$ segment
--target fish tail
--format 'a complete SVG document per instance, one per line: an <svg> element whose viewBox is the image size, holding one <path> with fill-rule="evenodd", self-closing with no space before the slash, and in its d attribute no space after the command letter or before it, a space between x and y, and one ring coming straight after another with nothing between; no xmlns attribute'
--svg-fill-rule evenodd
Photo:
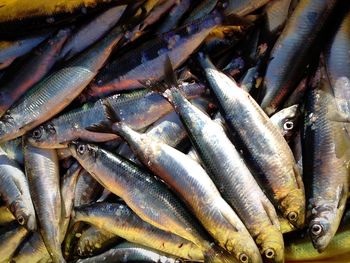
<svg viewBox="0 0 350 263"><path fill-rule="evenodd" d="M119 123L121 120L119 116L115 113L111 104L108 100L104 100L103 103L104 108L105 112L105 116L108 121L102 121L98 123L85 128L87 130L92 132L107 133L114 133L112 126L115 123Z"/></svg>
<svg viewBox="0 0 350 263"><path fill-rule="evenodd" d="M207 263L235 263L237 262L234 256L222 248L214 244L212 244L208 250L204 252L204 262Z"/></svg>

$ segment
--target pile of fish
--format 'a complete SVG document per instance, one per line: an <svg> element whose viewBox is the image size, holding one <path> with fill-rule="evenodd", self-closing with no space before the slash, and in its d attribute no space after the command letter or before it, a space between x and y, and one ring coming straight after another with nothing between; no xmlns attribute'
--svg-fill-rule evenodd
<svg viewBox="0 0 350 263"><path fill-rule="evenodd" d="M203 0L149 0L127 1L118 0L30 1L5 1L0 6L0 262L162 262L253 263L316 260L344 255L350 251L350 208L346 208L349 193L350 125L350 1L324 0Z"/></svg>

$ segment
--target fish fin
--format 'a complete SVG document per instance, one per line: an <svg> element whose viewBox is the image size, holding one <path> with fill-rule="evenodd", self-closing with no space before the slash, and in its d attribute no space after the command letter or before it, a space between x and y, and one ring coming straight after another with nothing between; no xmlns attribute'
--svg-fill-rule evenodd
<svg viewBox="0 0 350 263"><path fill-rule="evenodd" d="M107 119L113 123L122 121L121 120L120 117L117 115L112 106L110 102L111 101L105 100L104 99L103 103L105 111L106 117Z"/></svg>
<svg viewBox="0 0 350 263"><path fill-rule="evenodd" d="M101 123L94 124L85 128L85 130L92 132L103 133L113 133L113 131L111 127L111 124L107 122L99 122Z"/></svg>
<svg viewBox="0 0 350 263"><path fill-rule="evenodd" d="M160 81L150 80L145 80L147 81L142 80L138 80L139 83L146 88L158 93L163 96L164 94L169 88L166 84Z"/></svg>
<svg viewBox="0 0 350 263"><path fill-rule="evenodd" d="M294 174L296 181L297 184L299 189L304 189L304 187L302 177L300 171L300 170L297 164L294 164L293 169Z"/></svg>
<svg viewBox="0 0 350 263"><path fill-rule="evenodd" d="M341 206L345 206L347 198L347 192L345 188L344 183L341 187L339 194L337 208L338 210Z"/></svg>
<svg viewBox="0 0 350 263"><path fill-rule="evenodd" d="M266 200L261 200L262 205L268 217L273 225L275 226L280 230L281 227L278 218L276 211L273 205Z"/></svg>
<svg viewBox="0 0 350 263"><path fill-rule="evenodd" d="M214 244L212 244L210 248L206 251L204 253L204 263L211 263L218 262L218 261L222 263L231 263L236 261L233 255L232 255L228 252L222 248Z"/></svg>
<svg viewBox="0 0 350 263"><path fill-rule="evenodd" d="M167 55L165 60L164 67L164 77L165 81L169 86L170 87L172 86L177 87L178 85L178 81L175 73L169 56Z"/></svg>

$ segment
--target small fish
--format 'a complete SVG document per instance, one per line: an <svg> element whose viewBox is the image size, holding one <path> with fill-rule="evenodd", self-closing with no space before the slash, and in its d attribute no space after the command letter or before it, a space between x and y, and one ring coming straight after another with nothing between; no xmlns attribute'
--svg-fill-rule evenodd
<svg viewBox="0 0 350 263"><path fill-rule="evenodd" d="M180 263L181 261L170 255L165 254L160 251L154 250L144 246L132 243L124 242L97 256L85 259L81 259L76 262L79 263L83 263L106 262L114 263L119 262L136 262L143 261L141 262L168 263Z"/></svg>
<svg viewBox="0 0 350 263"><path fill-rule="evenodd" d="M275 126L281 133L288 143L290 141L291 137L297 129L298 125L297 125L299 117L299 105L293 105L291 106L283 109L272 115L270 118L271 121Z"/></svg>
<svg viewBox="0 0 350 263"><path fill-rule="evenodd" d="M121 204L105 203L100 203L74 208L74 222L81 221L94 225L106 231L108 231L129 241L162 251L179 257L184 259L195 260L203 260L203 251L189 241L178 236L159 229L145 222L134 213L126 206Z"/></svg>
<svg viewBox="0 0 350 263"><path fill-rule="evenodd" d="M294 225L299 228L303 227L305 216L305 198L303 181L298 170L292 153L287 143L284 139L282 135L259 106L250 95L238 87L234 81L230 78L216 69L209 59L200 55L199 62L204 70L211 89L214 93L220 104L220 111L234 139L236 147L242 151L246 161L260 185L264 188L267 195L276 207L282 214L286 218Z"/></svg>
<svg viewBox="0 0 350 263"><path fill-rule="evenodd" d="M307 216L309 231L314 247L320 252L325 250L338 229L344 211L349 189L349 171L348 166L350 158L349 148L350 146L350 140L342 122L332 120L333 113L338 111L336 100L324 66L323 58L321 57L319 67L312 80L306 98L306 103L304 115L304 122L302 135L303 177L305 184L309 186L307 193Z"/></svg>
<svg viewBox="0 0 350 263"><path fill-rule="evenodd" d="M36 148L25 142L24 146L25 169L33 202L38 219L41 234L46 247L54 263L61 263L65 261L62 255L60 237L61 203L59 176L59 167L57 154L55 150L52 150Z"/></svg>
<svg viewBox="0 0 350 263"><path fill-rule="evenodd" d="M37 221L31 196L27 178L18 164L14 160L10 159L4 151L0 147L0 156L1 160L0 165L0 194L2 199L13 214L20 225L22 225L28 229L28 230L33 231L37 229Z"/></svg>
<svg viewBox="0 0 350 263"><path fill-rule="evenodd" d="M34 51L31 56L28 57L27 60L22 63L20 67L16 66L16 68L8 73L12 74L3 84L0 93L0 116L2 116L9 108L12 105L23 95L36 83L42 79L51 69L58 60L58 56L57 54L60 50L70 34L71 30L69 29L63 29L50 38L37 48Z"/></svg>
<svg viewBox="0 0 350 263"><path fill-rule="evenodd" d="M0 230L0 254L1 256L0 261L1 263L5 263L9 262L12 256L17 248L28 233L28 230L22 226L18 225L15 221L14 223L6 226L1 229Z"/></svg>

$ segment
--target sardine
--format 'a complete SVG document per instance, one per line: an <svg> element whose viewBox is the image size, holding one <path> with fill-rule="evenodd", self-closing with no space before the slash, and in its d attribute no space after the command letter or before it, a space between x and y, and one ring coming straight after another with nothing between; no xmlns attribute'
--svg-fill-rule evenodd
<svg viewBox="0 0 350 263"><path fill-rule="evenodd" d="M0 93L0 116L2 116L9 108L12 105L35 84L43 78L51 69L58 59L58 54L61 48L70 34L70 29L63 29L58 31L58 33L46 41L36 49L34 51L32 55L17 68L9 72L13 74L3 83Z"/></svg>
<svg viewBox="0 0 350 263"><path fill-rule="evenodd" d="M24 146L25 169L29 184L30 190L38 220L42 237L48 251L54 263L58 262L60 263L65 261L62 255L60 237L61 204L60 186L59 179L59 168L57 154L55 150L51 150L36 148L25 142Z"/></svg>
<svg viewBox="0 0 350 263"><path fill-rule="evenodd" d="M10 107L0 119L0 142L6 141L21 136L26 132L46 121L62 110L85 88L105 62L109 56L114 46L121 37L121 33L117 28L96 44L87 51L74 59L61 68L56 70L49 75L37 84L32 87L30 92L17 101L17 103Z"/></svg>
<svg viewBox="0 0 350 263"><path fill-rule="evenodd" d="M138 262L143 261L141 262L168 263L177 263L181 262L181 261L170 255L165 254L159 251L151 249L147 247L141 245L125 242L124 242L97 256L85 259L81 259L76 262L79 263L83 263L106 262L114 263L121 262Z"/></svg>
<svg viewBox="0 0 350 263"><path fill-rule="evenodd" d="M303 173L305 184L309 186L307 193L307 216L310 234L314 247L320 252L324 251L337 231L342 216L344 211L349 189L349 175L348 164L350 159L349 150L350 140L342 122L332 120L333 113L337 111L337 105L333 94L332 87L327 76L321 56L320 67L316 72L310 84L310 87L306 97L306 103L304 115L304 123L302 139Z"/></svg>
<svg viewBox="0 0 350 263"><path fill-rule="evenodd" d="M263 6L269 2L269 0L228 0L226 5L227 5L225 12L226 15L232 14L232 13L237 15L240 16L244 16L254 11Z"/></svg>
<svg viewBox="0 0 350 263"><path fill-rule="evenodd" d="M238 87L234 81L216 69L209 59L200 56L199 61L205 72L211 88L219 102L219 109L236 143L237 148L243 152L246 161L253 172L253 174L261 186L265 189L266 193L270 199L287 219L294 225L299 228L303 226L305 214L305 198L303 182L298 170L292 153L287 143L284 139L282 135L250 95Z"/></svg>
<svg viewBox="0 0 350 263"><path fill-rule="evenodd" d="M280 132L286 140L287 142L290 141L291 137L293 134L297 129L298 125L297 126L299 114L299 105L293 105L291 106L283 109L277 112L270 117L271 121L274 125Z"/></svg>
<svg viewBox="0 0 350 263"><path fill-rule="evenodd" d="M115 122L111 128L115 132L124 138L127 142L140 161L172 188L175 193L181 198L206 229L218 242L222 247L233 253L231 260L241 261L260 259L259 251L244 225L232 209L221 196L218 190L205 171L199 164L181 152L158 140L154 140L145 134L138 133L122 122ZM108 107L108 114L110 119L116 121L117 116L113 114L112 109ZM95 130L108 129L101 127L90 127Z"/></svg>
<svg viewBox="0 0 350 263"><path fill-rule="evenodd" d="M192 243L178 236L159 229L145 222L135 214L126 206L121 204L103 203L96 203L94 204L75 208L74 222L82 221L96 226L106 231L108 231L129 241L162 251L185 259L196 260L203 260L203 254L202 250Z"/></svg>
<svg viewBox="0 0 350 263"><path fill-rule="evenodd" d="M6 205L14 215L17 220L19 224L25 226L28 230L33 231L37 229L37 221L30 193L30 191L27 179L19 165L14 161L8 157L6 153L0 148L0 156L1 160L0 165L0 194Z"/></svg>
<svg viewBox="0 0 350 263"><path fill-rule="evenodd" d="M260 105L268 115L273 114L281 105L302 77L302 71L305 67L308 61L307 56L316 37L325 23L337 1L333 0L311 1L313 0L301 0L294 11L277 41L270 55L270 61L267 68L264 81L264 96Z"/></svg>
<svg viewBox="0 0 350 263"><path fill-rule="evenodd" d="M159 33L164 33L174 29L179 22L180 20L183 16L189 9L190 8L191 0L179 0L172 8L164 19L164 20L159 27L158 30Z"/></svg>
<svg viewBox="0 0 350 263"><path fill-rule="evenodd" d="M12 256L17 248L28 233L28 230L14 222L14 223L6 226L1 229L0 230L0 254L1 256L0 261L1 263L5 263L9 262Z"/></svg>

